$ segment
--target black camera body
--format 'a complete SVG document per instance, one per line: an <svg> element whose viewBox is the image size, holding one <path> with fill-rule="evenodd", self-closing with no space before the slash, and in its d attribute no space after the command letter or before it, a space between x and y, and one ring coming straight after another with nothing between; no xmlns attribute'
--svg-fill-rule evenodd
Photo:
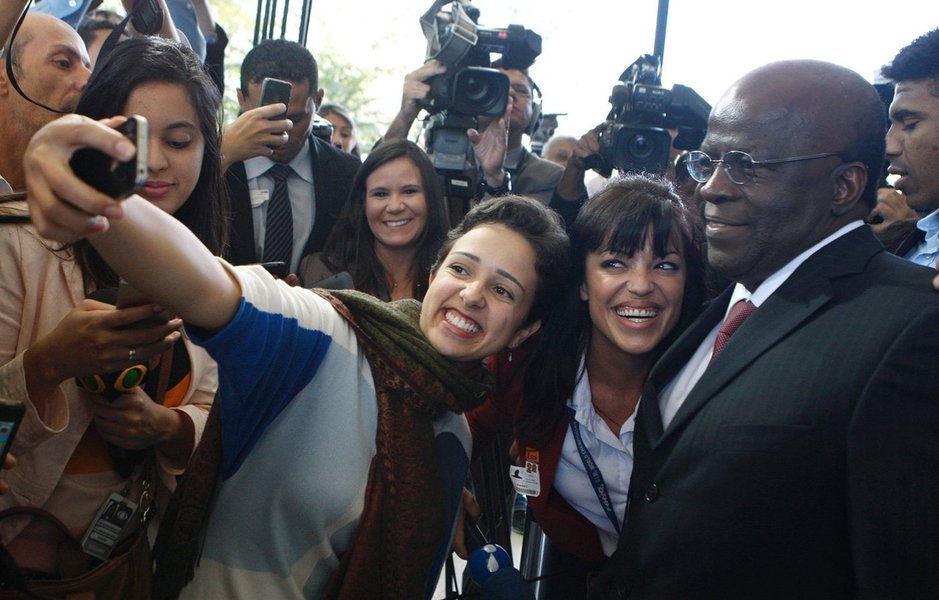
<svg viewBox="0 0 939 600"><path fill-rule="evenodd" d="M459 0L437 0L421 18L421 25L428 43L425 60L436 59L447 67L447 73L433 77L428 82L431 88L426 109L433 114L446 110L474 116L498 116L505 112L510 82L505 75L492 68L491 54L500 54L503 68L525 69L529 67L541 52L541 37L536 33L520 25L510 25L506 28L490 29L477 27L479 11L473 7L465 8ZM449 12L442 10L447 4L452 5Z"/></svg>
<svg viewBox="0 0 939 600"><path fill-rule="evenodd" d="M614 86L609 100L612 108L607 118L608 123L600 133L601 153L586 160L586 164L608 177L614 168L622 172L637 172L664 173L668 167L671 148L686 149L697 149L703 141L711 106L691 88L677 84L670 90L660 85L659 61L655 56L643 55L622 73L619 83ZM674 141L670 130L678 131Z"/></svg>

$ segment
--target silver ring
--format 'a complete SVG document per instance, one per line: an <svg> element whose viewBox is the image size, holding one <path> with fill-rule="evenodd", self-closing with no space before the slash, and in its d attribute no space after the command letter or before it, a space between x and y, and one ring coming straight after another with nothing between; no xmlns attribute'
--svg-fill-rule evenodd
<svg viewBox="0 0 939 600"><path fill-rule="evenodd" d="M137 353L135 349L131 348L129 351L128 355L128 359L131 363L136 361Z"/></svg>

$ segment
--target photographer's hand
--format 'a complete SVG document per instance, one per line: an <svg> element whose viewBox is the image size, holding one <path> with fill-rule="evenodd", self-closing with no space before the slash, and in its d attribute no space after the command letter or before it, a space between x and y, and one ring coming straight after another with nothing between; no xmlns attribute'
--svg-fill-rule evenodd
<svg viewBox="0 0 939 600"><path fill-rule="evenodd" d="M497 119L492 119L481 127L479 131L472 129L467 130L467 135L472 145L477 162L488 185L493 188L502 186L505 180L504 164L508 142L508 129L509 119L513 106L513 101L510 96L506 106L506 112Z"/></svg>
<svg viewBox="0 0 939 600"><path fill-rule="evenodd" d="M557 195L568 201L579 201L587 197L587 191L584 180L587 169L584 162L587 157L601 153L601 147L599 135L601 130L607 125L605 121L582 135L573 148L572 154L567 164L557 187Z"/></svg>
<svg viewBox="0 0 939 600"><path fill-rule="evenodd" d="M384 136L384 140L406 139L411 126L418 115L429 95L431 87L426 81L432 77L446 72L446 66L435 60L431 60L406 76L404 82L401 107Z"/></svg>
<svg viewBox="0 0 939 600"><path fill-rule="evenodd" d="M227 170L230 165L257 156L271 156L273 152L270 146L278 146L287 142L288 132L293 126L292 122L287 118L271 120L276 116L285 112L286 108L282 102L258 107L244 112L234 121L224 127L221 140L222 160L222 171Z"/></svg>

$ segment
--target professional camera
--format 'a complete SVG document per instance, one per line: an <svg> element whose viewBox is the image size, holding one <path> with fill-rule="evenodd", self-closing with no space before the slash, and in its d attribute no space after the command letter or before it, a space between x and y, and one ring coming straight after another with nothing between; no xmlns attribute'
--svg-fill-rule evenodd
<svg viewBox="0 0 939 600"><path fill-rule="evenodd" d="M671 146L680 149L697 149L705 136L710 105L690 87L677 84L670 90L661 86L659 58L644 54L622 73L610 96L611 110L607 118L608 123L600 133L601 153L586 159L586 164L608 177L614 167L622 172L639 171L664 174L668 166ZM677 130L677 136L672 139L669 129Z"/></svg>
<svg viewBox="0 0 939 600"><path fill-rule="evenodd" d="M505 111L509 87L508 77L491 67L490 54L500 54L503 68L522 69L528 68L541 52L541 36L519 25L511 25L503 29L487 29L476 27L480 11L458 0L437 0L421 18L421 25L428 43L425 60L435 59L448 67L447 73L433 77L429 82L431 89L427 110L432 113L448 110L473 116L499 116ZM442 10L447 3L451 5L449 12Z"/></svg>
<svg viewBox="0 0 939 600"><path fill-rule="evenodd" d="M427 80L431 88L425 108L431 115L424 123L426 148L435 168L442 175L445 194L451 196L474 197L476 188L470 172L470 144L465 132L470 128L478 128L477 116L501 116L506 110L509 92L509 81L506 75L491 67L491 54L499 54L502 68L527 69L541 52L541 36L518 24L502 29L484 29L477 26L479 10L460 0L437 0L419 20L428 43L425 60L435 59L447 66L447 72Z"/></svg>

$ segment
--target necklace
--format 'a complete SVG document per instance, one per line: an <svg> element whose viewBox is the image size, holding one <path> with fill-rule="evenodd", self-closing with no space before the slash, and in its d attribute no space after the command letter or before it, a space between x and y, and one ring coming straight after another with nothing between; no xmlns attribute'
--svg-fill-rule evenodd
<svg viewBox="0 0 939 600"><path fill-rule="evenodd" d="M595 411L605 420L610 424L614 425L617 433L626 419L621 420L615 419L599 408L595 403L591 402Z"/></svg>

